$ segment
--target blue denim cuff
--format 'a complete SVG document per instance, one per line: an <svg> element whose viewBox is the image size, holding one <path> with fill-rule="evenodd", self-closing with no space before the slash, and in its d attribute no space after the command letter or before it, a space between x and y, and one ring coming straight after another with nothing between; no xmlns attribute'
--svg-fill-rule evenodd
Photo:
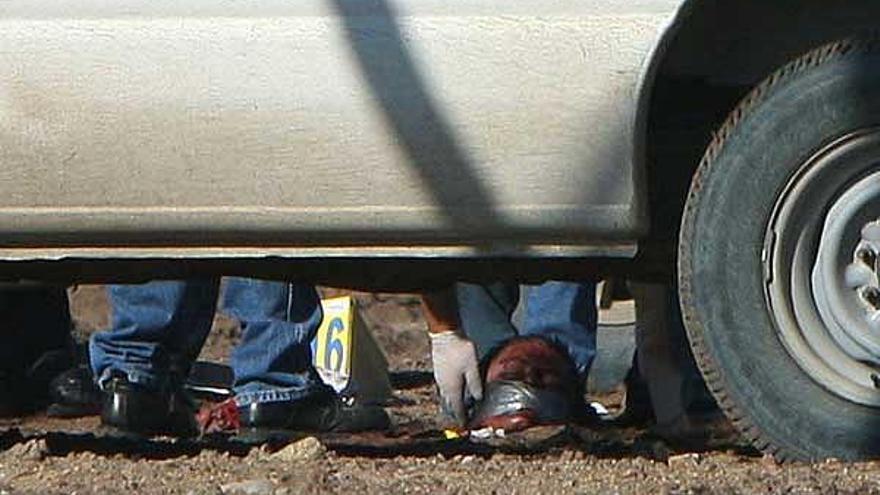
<svg viewBox="0 0 880 495"><path fill-rule="evenodd" d="M333 389L322 383L318 383L302 387L275 387L262 383L252 382L236 389L235 402L240 407L245 407L251 404L257 403L288 402L298 401L314 395L331 393L335 393Z"/></svg>
<svg viewBox="0 0 880 495"><path fill-rule="evenodd" d="M114 373L118 374L120 373L125 375L129 383L133 383L152 390L160 390L167 385L169 379L160 377L150 373L145 373L136 369L125 369L108 367L104 369L96 381L97 386L102 390L106 390L106 387L110 381Z"/></svg>

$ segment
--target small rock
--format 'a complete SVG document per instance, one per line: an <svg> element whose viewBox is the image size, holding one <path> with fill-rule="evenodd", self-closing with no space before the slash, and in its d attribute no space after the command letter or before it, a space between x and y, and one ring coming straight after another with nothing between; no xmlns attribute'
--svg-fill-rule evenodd
<svg viewBox="0 0 880 495"><path fill-rule="evenodd" d="M667 461L669 468L682 467L687 467L694 466L698 464L701 458L699 454L695 453L688 453L684 454L676 455L668 457Z"/></svg>
<svg viewBox="0 0 880 495"><path fill-rule="evenodd" d="M235 495L268 495L273 493L273 485L269 480L249 480L225 484L220 487L220 489L223 494Z"/></svg>
<svg viewBox="0 0 880 495"><path fill-rule="evenodd" d="M779 470L779 462L774 455L770 454L764 454L761 459L761 464L765 467L772 470Z"/></svg>
<svg viewBox="0 0 880 495"><path fill-rule="evenodd" d="M20 460L39 461L48 455L49 449L45 439L33 439L23 443L17 444L10 448L7 452L10 457Z"/></svg>
<svg viewBox="0 0 880 495"><path fill-rule="evenodd" d="M95 453L88 451L77 454L79 458L79 459L83 461L93 461L97 459L97 455Z"/></svg>
<svg viewBox="0 0 880 495"><path fill-rule="evenodd" d="M307 437L288 445L271 456L275 459L278 459L289 462L306 461L319 459L325 455L327 451L326 447L315 437Z"/></svg>

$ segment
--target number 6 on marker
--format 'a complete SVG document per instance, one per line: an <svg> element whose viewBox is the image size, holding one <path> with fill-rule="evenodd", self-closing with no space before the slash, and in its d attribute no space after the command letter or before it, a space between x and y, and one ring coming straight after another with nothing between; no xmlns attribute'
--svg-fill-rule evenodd
<svg viewBox="0 0 880 495"><path fill-rule="evenodd" d="M324 368L336 372L341 372L344 361L344 347L342 342L337 336L346 329L341 318L335 317L330 322L327 329L324 350ZM332 356L335 352L336 356L335 365L331 365Z"/></svg>

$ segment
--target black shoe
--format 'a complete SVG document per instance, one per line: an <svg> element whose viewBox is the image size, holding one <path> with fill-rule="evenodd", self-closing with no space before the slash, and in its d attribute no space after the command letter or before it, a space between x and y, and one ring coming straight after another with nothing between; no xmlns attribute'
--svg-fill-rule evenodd
<svg viewBox="0 0 880 495"><path fill-rule="evenodd" d="M105 387L101 415L102 424L113 432L125 435L144 436L159 435L194 436L198 432L194 414L195 407L191 399L179 387L165 392L155 391L129 381L123 376L117 375L112 377Z"/></svg>
<svg viewBox="0 0 880 495"><path fill-rule="evenodd" d="M71 323L67 294L63 287L51 286L22 286L0 290L0 313L3 319L3 343L0 348L0 412L9 415L30 414L48 405L48 384L56 376L74 365L73 342L70 335Z"/></svg>
<svg viewBox="0 0 880 495"><path fill-rule="evenodd" d="M612 422L617 426L628 427L645 427L654 423L654 414L649 391L646 382L639 372L636 361L636 357L634 355L633 363L624 380L625 388L625 393L622 407L622 411L612 418Z"/></svg>
<svg viewBox="0 0 880 495"><path fill-rule="evenodd" d="M27 368L11 370L0 370L0 417L25 415L33 413L45 407L49 402L49 383L58 375L69 369L72 365L72 357L66 349L47 351L40 355Z"/></svg>
<svg viewBox="0 0 880 495"><path fill-rule="evenodd" d="M309 398L293 401L285 401L265 403L253 403L238 409L241 428L244 434L255 434L258 438L261 433L273 435L300 432L346 432L379 431L388 429L390 425L389 417L381 406L347 405L334 393L321 393Z"/></svg>
<svg viewBox="0 0 880 495"><path fill-rule="evenodd" d="M47 415L51 417L71 418L96 415L101 413L103 395L94 383L92 373L87 365L81 365L70 369L58 376L50 382L49 395L52 402L47 410Z"/></svg>

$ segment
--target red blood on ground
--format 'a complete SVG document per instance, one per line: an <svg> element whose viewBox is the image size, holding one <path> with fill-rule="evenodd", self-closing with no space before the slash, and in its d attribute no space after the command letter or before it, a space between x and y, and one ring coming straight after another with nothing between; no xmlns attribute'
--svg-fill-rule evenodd
<svg viewBox="0 0 880 495"><path fill-rule="evenodd" d="M201 435L217 433L234 433L238 431L240 427L240 420L236 403L234 399L228 399L222 402L216 403L206 402L200 409L196 416L197 421Z"/></svg>

